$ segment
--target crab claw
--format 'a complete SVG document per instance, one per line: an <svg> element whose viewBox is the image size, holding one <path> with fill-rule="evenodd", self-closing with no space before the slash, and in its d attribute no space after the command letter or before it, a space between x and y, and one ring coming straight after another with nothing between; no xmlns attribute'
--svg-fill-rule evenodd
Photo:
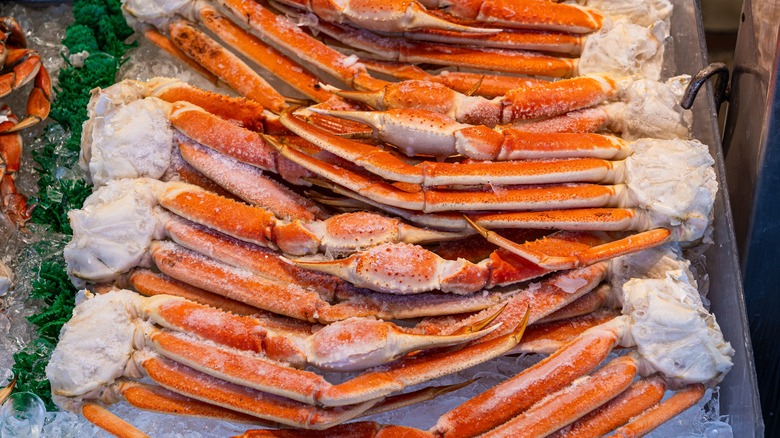
<svg viewBox="0 0 780 438"><path fill-rule="evenodd" d="M464 344L482 337L499 328L499 323L486 329L448 336L408 334L396 326L385 321L360 318L352 318L327 325L313 336L309 349L308 362L323 370L344 371L357 371L386 364L413 351ZM346 351L341 346L347 341L354 347ZM500 312L500 311L485 319L491 322Z"/></svg>
<svg viewBox="0 0 780 438"><path fill-rule="evenodd" d="M312 261L296 260L292 262L301 267L331 274L344 279L356 286L377 291L400 294L412 294L435 290L452 293L466 294L481 290L489 284L490 274L489 269L483 264L475 264L463 259L453 261L443 259L419 246L408 244L383 244L355 254L343 259L330 261Z"/></svg>

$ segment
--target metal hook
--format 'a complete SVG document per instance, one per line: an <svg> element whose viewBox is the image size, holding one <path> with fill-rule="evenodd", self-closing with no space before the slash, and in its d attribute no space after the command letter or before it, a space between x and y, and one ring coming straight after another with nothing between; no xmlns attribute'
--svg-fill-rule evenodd
<svg viewBox="0 0 780 438"><path fill-rule="evenodd" d="M717 109L722 102L729 99L728 87L730 74L727 66L723 63L711 63L703 68L692 77L691 81L686 89L681 102L681 106L685 109L690 109L693 105L699 91L707 82L713 76L717 76L715 83L715 92L714 96Z"/></svg>

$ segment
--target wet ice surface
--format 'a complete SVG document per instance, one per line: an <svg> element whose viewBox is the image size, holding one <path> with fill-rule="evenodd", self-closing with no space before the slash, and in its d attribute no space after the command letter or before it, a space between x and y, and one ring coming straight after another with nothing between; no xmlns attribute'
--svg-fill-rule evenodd
<svg viewBox="0 0 780 438"><path fill-rule="evenodd" d="M52 253L60 251L65 242L62 236L48 234L33 226L33 235L13 234L7 224L0 223L0 256L16 273L16 288L10 295L0 298L0 333L10 334L0 337L0 386L5 386L11 379L12 355L29 342L33 332L24 319L37 311L34 307L25 304L34 270L48 254L34 255L23 248L44 238ZM540 360L539 356L503 357L465 371L414 387L409 390L435 385L449 385L473 379L478 380L466 387L440 398L410 407L373 416L365 419L385 423L398 424L426 429L432 426L440 415ZM247 429L247 425L145 412L131 407L126 403L117 403L109 409L147 433L163 438L227 436L238 434ZM0 15L14 15L30 36L29 43L41 53L45 63L53 73L64 62L59 54L59 43L70 18L69 6L61 6L44 11L27 9L17 5L2 3L0 7ZM121 78L144 80L157 76L177 77L202 88L230 93L224 86L217 86L142 39L132 57L121 69ZM698 405L657 429L649 437L732 437L731 430L719 413L717 395L708 394ZM41 435L47 437L111 436L88 424L82 417L66 412L48 412L45 417ZM26 133L25 154L17 183L22 193L30 195L37 189L30 151L41 147L41 141L33 141L43 130L39 127ZM13 95L9 103L15 108L24 108L25 89ZM63 166L59 175L64 178L73 178L78 170ZM355 375L339 375L328 373L327 378L336 384ZM55 137L62 136L62 132L54 132Z"/></svg>

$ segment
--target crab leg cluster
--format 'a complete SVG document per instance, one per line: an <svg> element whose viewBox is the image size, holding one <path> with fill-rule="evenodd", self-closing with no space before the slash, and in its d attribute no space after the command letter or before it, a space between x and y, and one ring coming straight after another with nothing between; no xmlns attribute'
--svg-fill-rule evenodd
<svg viewBox="0 0 780 438"><path fill-rule="evenodd" d="M715 320L703 307L697 291L688 276L687 263L673 252L651 251L651 256L639 254L611 265L613 289L622 303L622 315L613 315L570 337L547 358L441 416L436 424L428 431L366 423L355 423L334 429L330 433L355 431L353 436L379 436L401 434L406 436L600 436L614 431L617 436L641 436L696 403L704 394L705 386L718 381L731 366L732 348L724 340ZM640 260L646 263L649 259L657 261L652 269L640 268L648 278L628 278L638 274L636 263ZM633 349L627 354L610 360L600 366L616 346ZM245 436L277 436L274 431L249 431ZM675 395L661 402L666 389L678 390ZM284 431L284 436L298 436Z"/></svg>
<svg viewBox="0 0 780 438"><path fill-rule="evenodd" d="M707 235L717 184L707 147L689 137L690 115L677 104L687 77L659 82L670 8L664 0L638 6L622 0L577 2L436 0L346 1L185 1L125 0L128 18L155 43L211 78L218 78L244 97L232 98L206 92L171 79L125 81L94 94L84 131L81 164L97 188L82 209L70 213L74 236L65 253L73 280L103 294L86 294L65 330L48 372L58 403L121 435L130 433L100 406L123 399L140 408L313 429L333 428L324 434L431 436L604 434L623 425L644 432L690 405L730 367L730 348L702 304L683 261L666 262L651 249L671 240L692 244ZM429 399L456 387L397 392L505 354L544 353L550 357L443 415L428 432L364 422L338 426L341 422ZM274 90L255 67L289 83L298 95L290 98ZM342 383L331 383L312 369L360 372ZM85 348L86 326L116 327ZM431 73L409 63L488 71ZM85 371L66 357L87 355L99 366ZM625 272L633 253L646 258L643 271ZM629 353L611 361L607 357L617 345ZM680 394L658 404L666 387ZM678 364L697 375L686 375L668 364ZM301 97L318 103L306 108Z"/></svg>

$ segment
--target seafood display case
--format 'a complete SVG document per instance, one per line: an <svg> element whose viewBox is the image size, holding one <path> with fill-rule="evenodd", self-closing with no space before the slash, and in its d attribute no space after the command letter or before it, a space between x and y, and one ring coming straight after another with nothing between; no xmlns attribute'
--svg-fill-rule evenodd
<svg viewBox="0 0 780 438"><path fill-rule="evenodd" d="M701 92L695 102L693 108L693 136L710 147L710 151L715 160L719 189L715 205L715 215L712 239L713 243L705 253L709 290L707 297L711 303L711 310L716 315L724 336L735 350L733 367L720 384L719 398L721 415L727 415L735 437L759 437L764 435L754 361L747 319L733 222L725 177L724 158L720 143L715 100L712 92ZM671 19L671 34L674 42L666 69L682 73L691 73L701 70L706 64L706 49L699 1L673 0L675 11ZM50 5L56 3L48 0L37 1L33 0L19 3L37 6ZM705 91L712 91L708 84Z"/></svg>

